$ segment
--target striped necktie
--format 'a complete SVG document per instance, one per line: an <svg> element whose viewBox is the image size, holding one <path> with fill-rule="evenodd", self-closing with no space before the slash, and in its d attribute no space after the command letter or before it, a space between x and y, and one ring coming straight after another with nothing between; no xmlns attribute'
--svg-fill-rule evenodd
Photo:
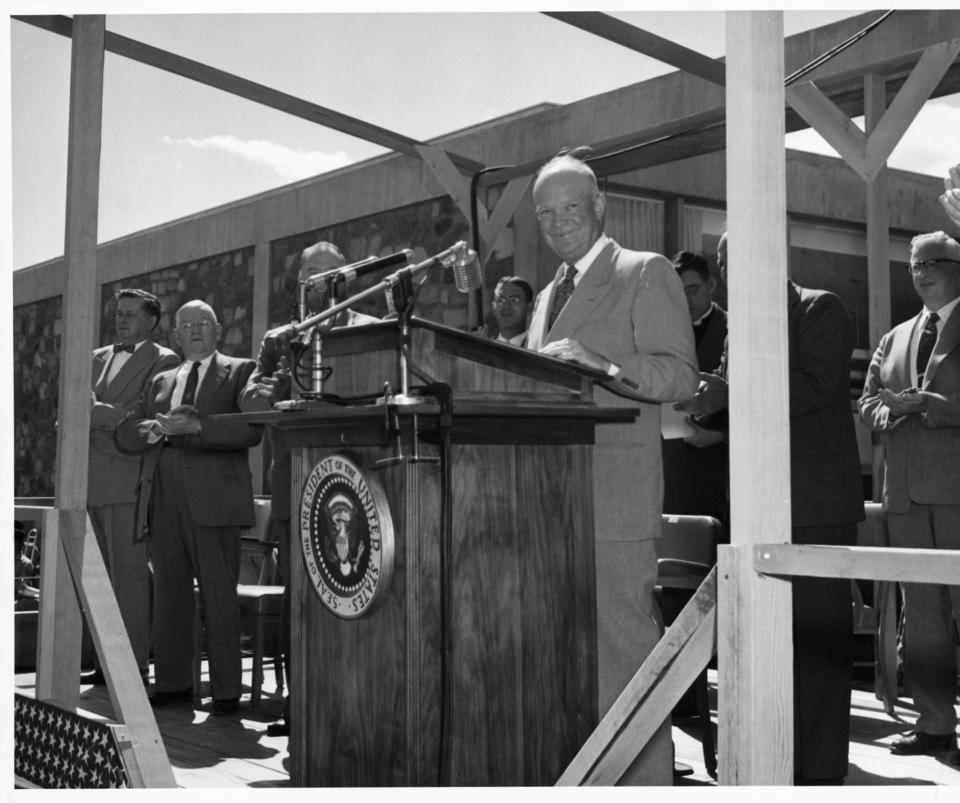
<svg viewBox="0 0 960 803"><path fill-rule="evenodd" d="M558 284L556 285L552 307L549 319L549 328L552 328L557 318L574 292L575 286L575 278L577 274L577 270L575 266L571 265L567 265L564 275Z"/></svg>

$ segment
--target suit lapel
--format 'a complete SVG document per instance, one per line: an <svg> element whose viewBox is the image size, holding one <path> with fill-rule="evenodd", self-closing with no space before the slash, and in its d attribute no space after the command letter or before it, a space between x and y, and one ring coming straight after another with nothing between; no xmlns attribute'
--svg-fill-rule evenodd
<svg viewBox="0 0 960 803"><path fill-rule="evenodd" d="M219 352L214 352L210 363L198 390L195 405L201 412L206 411L210 406L217 389L226 379L229 374L229 366L219 360Z"/></svg>
<svg viewBox="0 0 960 803"><path fill-rule="evenodd" d="M620 248L612 240L598 255L588 268L548 334L549 340L554 341L570 336L591 314L604 296L613 274L616 258Z"/></svg>
<svg viewBox="0 0 960 803"><path fill-rule="evenodd" d="M152 342L148 342L132 353L117 373L113 380L106 384L105 392L112 399L119 397L130 383L142 374L143 369L155 359L156 347Z"/></svg>
<svg viewBox="0 0 960 803"><path fill-rule="evenodd" d="M891 377L895 387L905 389L912 386L912 368L910 362L911 345L918 334L918 327L922 316L922 312L902 325L903 337L895 337L890 350L890 361L892 366Z"/></svg>
<svg viewBox="0 0 960 803"><path fill-rule="evenodd" d="M105 392L107 388L107 383L106 379L109 372L109 365L113 355L111 350L100 350L94 354L92 368L92 375L95 379L93 389L98 399L102 401Z"/></svg>
<svg viewBox="0 0 960 803"><path fill-rule="evenodd" d="M936 343L928 364L924 378L923 388L928 387L935 376L937 369L947 355L960 345L960 315L955 308L944 327Z"/></svg>

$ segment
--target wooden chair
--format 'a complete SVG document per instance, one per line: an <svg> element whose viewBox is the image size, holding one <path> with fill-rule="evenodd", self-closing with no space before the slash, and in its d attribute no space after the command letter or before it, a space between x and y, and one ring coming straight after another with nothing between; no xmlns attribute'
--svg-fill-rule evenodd
<svg viewBox="0 0 960 803"><path fill-rule="evenodd" d="M658 573L655 593L666 627L671 624L716 563L717 545L722 535L722 526L716 518L705 516L662 515L662 537L657 541ZM705 768L712 778L717 778L717 759L708 693L707 672L706 666L692 685L701 731L701 739Z"/></svg>
<svg viewBox="0 0 960 803"><path fill-rule="evenodd" d="M255 501L256 525L242 534L242 550L240 580L237 587L239 614L242 628L245 622L252 622L251 645L253 664L251 683L251 706L256 707L260 704L263 679L263 665L268 636L272 629L274 636L272 657L278 691L283 689L283 663L280 630L282 626L281 603L284 587L280 582L276 543L271 540L270 499L258 497ZM203 643L202 609L198 590L195 586L196 614L194 628L194 693L199 695L201 679L201 655Z"/></svg>

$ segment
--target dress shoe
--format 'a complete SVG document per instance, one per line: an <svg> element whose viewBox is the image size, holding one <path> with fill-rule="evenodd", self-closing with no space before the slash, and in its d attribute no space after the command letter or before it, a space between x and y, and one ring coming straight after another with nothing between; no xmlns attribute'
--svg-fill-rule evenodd
<svg viewBox="0 0 960 803"><path fill-rule="evenodd" d="M281 719L269 724L266 730L266 734L272 737L285 736L289 736L290 730L289 724L285 719Z"/></svg>
<svg viewBox="0 0 960 803"><path fill-rule="evenodd" d="M226 698L220 699L214 698L211 713L214 715L227 715L235 713L239 710L239 698Z"/></svg>
<svg viewBox="0 0 960 803"><path fill-rule="evenodd" d="M81 684L86 685L105 685L106 683L105 677L101 668L97 667L94 671L86 673L81 673L80 680Z"/></svg>
<svg viewBox="0 0 960 803"><path fill-rule="evenodd" d="M193 687L188 687L180 690L170 691L156 691L151 695L149 695L149 701L152 707L157 708L184 702L192 702L193 698Z"/></svg>
<svg viewBox="0 0 960 803"><path fill-rule="evenodd" d="M897 755L936 755L948 751L955 751L957 746L955 733L943 734L929 734L916 731L908 735L900 738L890 744L890 753Z"/></svg>

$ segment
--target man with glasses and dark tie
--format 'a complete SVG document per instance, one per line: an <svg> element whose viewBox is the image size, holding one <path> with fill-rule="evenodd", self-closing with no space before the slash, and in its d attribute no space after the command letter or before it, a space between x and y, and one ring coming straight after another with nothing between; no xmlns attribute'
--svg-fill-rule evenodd
<svg viewBox="0 0 960 803"><path fill-rule="evenodd" d="M497 324L496 341L522 347L526 345L529 316L533 306L534 294L532 287L527 281L517 276L507 276L500 278L495 288L492 303L492 312Z"/></svg>
<svg viewBox="0 0 960 803"><path fill-rule="evenodd" d="M237 712L241 690L241 659L237 592L241 547L240 529L255 525L252 481L247 452L261 440L260 426L222 419L221 414L240 412L238 397L257 365L253 360L226 356L215 350L222 330L211 307L200 300L186 302L177 312L175 336L185 358L180 367L158 374L147 387L139 403L116 431L120 446L131 451L147 451L141 473L140 504L148 507L149 549L154 571L153 640L156 690L150 699L155 707L193 700L193 665L194 581L196 577L204 613L214 715Z"/></svg>
<svg viewBox="0 0 960 803"><path fill-rule="evenodd" d="M153 342L150 337L161 317L160 303L154 294L138 289L124 288L116 294L115 322L116 342L93 351L87 510L99 545L136 661L143 676L147 675L150 643L150 582L146 546L136 526L137 481L142 457L123 453L117 447L114 437L117 426L134 406L143 390L155 374L179 364L177 353ZM80 678L83 683L103 684L105 679L100 668Z"/></svg>
<svg viewBox="0 0 960 803"><path fill-rule="evenodd" d="M881 436L885 457L883 504L892 548L960 549L960 311L960 244L940 230L913 238L908 269L923 307L919 314L884 335L871 361L859 409L862 420ZM960 614L960 587L904 582L904 678L919 714L914 731L891 743L890 751L899 755L947 755L956 764L957 621Z"/></svg>

